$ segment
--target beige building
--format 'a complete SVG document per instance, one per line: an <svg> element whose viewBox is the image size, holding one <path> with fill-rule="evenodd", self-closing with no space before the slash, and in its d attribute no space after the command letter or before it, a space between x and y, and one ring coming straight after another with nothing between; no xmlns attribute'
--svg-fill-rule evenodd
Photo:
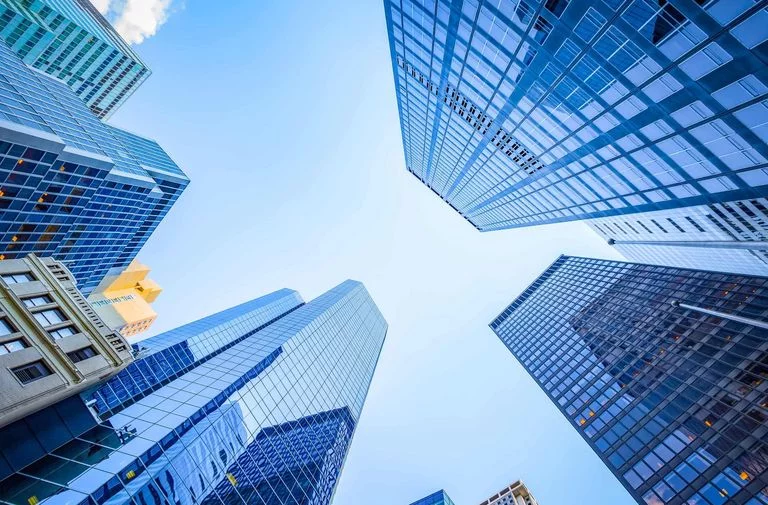
<svg viewBox="0 0 768 505"><path fill-rule="evenodd" d="M150 304L156 300L162 290L158 284L148 278L150 270L147 266L133 260L129 266L118 275L107 276L94 290L88 298L92 306L107 325L114 330L118 331L124 336L131 336L144 331L155 321L157 315Z"/></svg>
<svg viewBox="0 0 768 505"><path fill-rule="evenodd" d="M51 258L40 258L31 254L24 258L0 261L0 392L0 426L4 426L102 381L115 373L132 361L131 347L120 334L112 330L104 323L77 289L73 276L65 266Z"/></svg>
<svg viewBox="0 0 768 505"><path fill-rule="evenodd" d="M516 481L481 503L480 505L538 505L538 503L529 491L522 481Z"/></svg>

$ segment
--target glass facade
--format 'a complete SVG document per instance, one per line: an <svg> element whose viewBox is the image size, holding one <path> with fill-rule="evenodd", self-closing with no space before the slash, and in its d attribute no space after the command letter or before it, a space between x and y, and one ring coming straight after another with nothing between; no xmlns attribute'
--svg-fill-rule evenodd
<svg viewBox="0 0 768 505"><path fill-rule="evenodd" d="M118 108L151 73L134 51L129 47L88 0L38 0L32 1L0 0L0 39L27 64L63 82L99 117L107 117Z"/></svg>
<svg viewBox="0 0 768 505"><path fill-rule="evenodd" d="M768 197L768 99L768 12L764 3L750 0L510 0L384 0L407 169L481 231L493 230Z"/></svg>
<svg viewBox="0 0 768 505"><path fill-rule="evenodd" d="M636 262L755 275L768 275L768 199L745 200L602 218L588 221L589 226L612 245L628 260Z"/></svg>
<svg viewBox="0 0 768 505"><path fill-rule="evenodd" d="M39 256L53 256L67 265L75 276L82 292L87 295L107 273L121 271L129 264L190 181L179 168L155 142L107 125L96 118L65 84L29 68L4 44L0 41L0 259L18 258L32 251Z"/></svg>
<svg viewBox="0 0 768 505"><path fill-rule="evenodd" d="M440 490L416 501L409 505L454 505L454 503L447 494L444 490Z"/></svg>
<svg viewBox="0 0 768 505"><path fill-rule="evenodd" d="M768 278L562 256L489 325L521 364L639 503L704 505L737 504L759 505L768 503L768 353Z"/></svg>
<svg viewBox="0 0 768 505"><path fill-rule="evenodd" d="M54 442L46 439L46 430L30 428L24 437L20 427L12 425L0 433L3 448L0 469L11 469L0 483L0 503L28 504L213 504L316 505L329 504L370 384L387 329L386 323L361 282L346 281L305 305L296 292L284 289L137 344L138 360L105 384L76 398L80 408L66 411L91 411L91 424L64 417L56 434L67 429L73 436ZM22 461L24 446L37 444L44 450L34 462ZM59 404L46 410L61 417Z"/></svg>

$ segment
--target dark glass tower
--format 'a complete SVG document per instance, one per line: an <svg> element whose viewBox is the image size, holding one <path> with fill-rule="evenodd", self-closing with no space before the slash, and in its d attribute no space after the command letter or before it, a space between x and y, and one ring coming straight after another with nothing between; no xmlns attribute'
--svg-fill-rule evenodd
<svg viewBox="0 0 768 505"><path fill-rule="evenodd" d="M87 295L108 273L118 273L129 264L189 183L185 174L155 142L107 125L99 120L65 84L28 67L0 40L0 259L20 258L31 252L39 256L52 256L66 265L76 277L80 290Z"/></svg>
<svg viewBox="0 0 768 505"><path fill-rule="evenodd" d="M296 291L284 289L138 343L134 362L103 385L0 429L0 503L17 505L100 504L191 504L329 505L370 384L388 326L361 282L346 281L305 305Z"/></svg>
<svg viewBox="0 0 768 505"><path fill-rule="evenodd" d="M528 372L639 503L708 505L768 503L768 324L768 278L756 277L562 256L489 325Z"/></svg>
<svg viewBox="0 0 768 505"><path fill-rule="evenodd" d="M738 201L752 202L768 195L768 129L764 120L768 114L768 14L762 1L718 0L384 0L384 4L407 169L481 231Z"/></svg>

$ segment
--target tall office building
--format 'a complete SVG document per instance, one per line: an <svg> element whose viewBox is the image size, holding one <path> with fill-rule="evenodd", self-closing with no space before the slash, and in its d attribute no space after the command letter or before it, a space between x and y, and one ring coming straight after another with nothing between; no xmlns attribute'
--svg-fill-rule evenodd
<svg viewBox="0 0 768 505"><path fill-rule="evenodd" d="M734 0L449 0L384 0L407 169L480 230L484 231L762 198L768 196L768 99L768 14L764 1Z"/></svg>
<svg viewBox="0 0 768 505"><path fill-rule="evenodd" d="M109 273L119 273L129 264L190 181L155 142L107 125L98 120L64 83L37 72L26 65L4 43L0 43L0 200L0 259L20 258L32 251L39 256L52 256L66 264L75 276L80 289L87 295Z"/></svg>
<svg viewBox="0 0 768 505"><path fill-rule="evenodd" d="M388 327L361 282L346 281L305 305L296 291L283 289L136 344L137 360L102 385L75 397L78 401L64 409L58 405L17 422L0 431L0 502L17 505L78 503L121 504L219 504L320 505L329 503L361 412Z"/></svg>
<svg viewBox="0 0 768 505"><path fill-rule="evenodd" d="M0 39L27 64L63 82L99 117L107 117L123 103L150 74L149 70L137 55L93 6L89 0L38 0L32 1L0 0Z"/></svg>
<svg viewBox="0 0 768 505"><path fill-rule="evenodd" d="M537 505L539 504L522 481L516 481L493 495L486 500L480 503L480 505Z"/></svg>
<svg viewBox="0 0 768 505"><path fill-rule="evenodd" d="M416 501L409 505L455 505L454 503L448 495L444 490L440 490Z"/></svg>
<svg viewBox="0 0 768 505"><path fill-rule="evenodd" d="M524 484L520 481L516 481L480 503L480 505L538 505L538 503ZM454 505L454 503L444 490L440 490L412 503L411 505Z"/></svg>
<svg viewBox="0 0 768 505"><path fill-rule="evenodd" d="M101 320L78 290L71 274L62 264L51 258L39 258L31 254L24 258L0 262L0 392L0 428L30 415L52 404L83 391L118 372L132 361L133 357L130 346L120 334L112 330Z"/></svg>
<svg viewBox="0 0 768 505"><path fill-rule="evenodd" d="M562 256L489 325L547 395L639 503L717 505L726 503L756 505L768 503L768 358L768 278Z"/></svg>
<svg viewBox="0 0 768 505"><path fill-rule="evenodd" d="M679 267L731 272L752 275L768 275L768 199L759 199L728 202L596 219L588 221L588 225L625 257L630 261Z"/></svg>
<svg viewBox="0 0 768 505"><path fill-rule="evenodd" d="M147 266L134 260L118 275L108 275L90 294L88 301L99 316L109 327L120 332L125 337L132 336L147 330L156 319L158 314L152 309L151 303L155 301L162 291L159 285L148 277L150 270Z"/></svg>

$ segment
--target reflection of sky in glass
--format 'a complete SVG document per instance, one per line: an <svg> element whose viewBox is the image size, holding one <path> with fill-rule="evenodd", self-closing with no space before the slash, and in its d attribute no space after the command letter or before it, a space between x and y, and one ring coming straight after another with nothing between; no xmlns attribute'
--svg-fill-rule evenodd
<svg viewBox="0 0 768 505"><path fill-rule="evenodd" d="M25 65L11 49L0 41L0 117L9 127L2 139L14 143L0 142L0 178L3 182L1 204L7 225L4 231L2 252L5 258L22 257L31 251L41 256L54 256L68 266L78 281L79 289L86 294L113 268L123 268L129 264L190 182L181 170L156 143L107 125L97 118L67 85Z"/></svg>
<svg viewBox="0 0 768 505"><path fill-rule="evenodd" d="M560 0L541 2L463 2L459 8L444 0L429 9L412 0L388 0L385 7L407 169L473 224L485 231L747 198L766 196L767 174L761 169L768 156L764 123L754 115L765 116L768 79L755 70L765 65L755 42L768 38L758 7L752 2L709 2L706 8L679 9L670 3L649 0L592 2ZM727 30L706 30L717 21ZM739 43L722 34L730 29ZM750 22L737 19L743 13Z"/></svg>
<svg viewBox="0 0 768 505"><path fill-rule="evenodd" d="M764 479L768 476L768 448L753 431L768 420L762 375L768 355L763 330L754 326L724 321L697 312L675 308L670 301L677 300L758 319L768 317L768 279L579 258L561 257L491 324L492 328L635 498L650 503L665 503L678 498L720 504L728 497L766 496Z"/></svg>
<svg viewBox="0 0 768 505"><path fill-rule="evenodd" d="M54 471L63 487L56 495L38 494L39 503L52 504L78 502L89 494L108 504L128 503L133 495L141 503L154 503L161 497L176 503L192 504L207 496L210 503L243 503L247 494L272 493L269 504L329 503L377 361L387 325L362 284L348 280L303 306L295 291L282 290L147 340L146 348L152 352L145 360L194 339L205 352L192 369L153 386L147 395L124 399L125 403L101 415L118 444L87 465L68 464ZM296 480L294 491L277 489L290 478ZM283 314L257 332L251 331L276 318L275 313Z"/></svg>

